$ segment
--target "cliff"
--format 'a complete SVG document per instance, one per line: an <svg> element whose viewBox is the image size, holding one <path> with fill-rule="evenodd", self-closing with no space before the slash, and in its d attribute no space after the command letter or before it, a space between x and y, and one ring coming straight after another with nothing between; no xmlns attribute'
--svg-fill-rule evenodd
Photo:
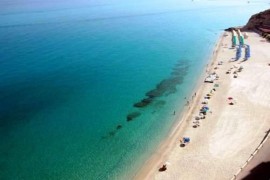
<svg viewBox="0 0 270 180"><path fill-rule="evenodd" d="M265 27L270 28L270 9L269 9L267 10L266 10L257 14L252 15L248 22L242 29L243 30L254 30L259 28L263 28Z"/></svg>

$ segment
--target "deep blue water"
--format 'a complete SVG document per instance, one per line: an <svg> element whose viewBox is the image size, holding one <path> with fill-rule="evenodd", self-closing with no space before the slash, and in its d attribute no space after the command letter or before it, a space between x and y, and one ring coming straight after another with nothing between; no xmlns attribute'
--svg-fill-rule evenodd
<svg viewBox="0 0 270 180"><path fill-rule="evenodd" d="M253 1L249 4L245 1L166 1L125 1L117 0L88 2L84 1L41 1L5 0L0 2L0 136L0 179L126 179L132 176L166 136L176 119L172 111L180 114L185 102L184 98L189 97L210 55L215 42L224 28L245 24L251 15L268 8L267 1ZM132 105L148 97L146 107L137 108ZM133 120L127 121L127 115Z"/></svg>

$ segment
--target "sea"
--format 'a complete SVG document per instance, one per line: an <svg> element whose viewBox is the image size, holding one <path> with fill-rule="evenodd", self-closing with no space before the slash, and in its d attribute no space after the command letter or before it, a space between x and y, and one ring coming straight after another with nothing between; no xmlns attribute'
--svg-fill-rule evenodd
<svg viewBox="0 0 270 180"><path fill-rule="evenodd" d="M106 0L0 0L0 173L0 180L24 180L50 179L54 180L79 179L99 180L110 179L131 179L169 134L185 107L185 103L192 95L199 79L209 61L216 42L225 28L246 24L251 15L269 8L269 1L252 0L248 1L216 0Z"/></svg>

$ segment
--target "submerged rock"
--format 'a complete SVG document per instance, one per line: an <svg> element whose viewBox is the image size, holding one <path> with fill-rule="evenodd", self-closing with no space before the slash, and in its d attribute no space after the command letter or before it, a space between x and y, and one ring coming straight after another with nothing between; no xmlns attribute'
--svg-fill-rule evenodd
<svg viewBox="0 0 270 180"><path fill-rule="evenodd" d="M139 107L144 107L148 105L153 101L153 97L148 97L150 98L146 98L137 103L134 104L134 107L138 107L141 108Z"/></svg>
<svg viewBox="0 0 270 180"><path fill-rule="evenodd" d="M128 120L126 121L131 121L136 118L140 116L142 114L139 112L133 112L129 114L128 114L126 118Z"/></svg>
<svg viewBox="0 0 270 180"><path fill-rule="evenodd" d="M177 92L177 88L175 87L170 87L172 88L168 89L164 95L167 96L171 94L173 94Z"/></svg>
<svg viewBox="0 0 270 180"><path fill-rule="evenodd" d="M143 107L147 106L147 104L143 102L140 102L136 103L132 106L140 108Z"/></svg>
<svg viewBox="0 0 270 180"><path fill-rule="evenodd" d="M175 71L179 71L183 68L181 67L173 67L172 70Z"/></svg>
<svg viewBox="0 0 270 180"><path fill-rule="evenodd" d="M153 102L153 101L156 97L160 97L164 95L168 95L176 92L177 90L177 85L181 84L183 82L183 78L185 74L186 74L188 69L188 65L184 64L185 63L181 61L176 64L176 67L173 68L173 72L171 74L172 76L168 78L163 80L159 83L156 86L156 88L149 91L145 94L148 98L146 98L132 105L135 107L140 108L145 107L151 103ZM127 117L127 121L131 121L133 118L137 118L132 116L135 114L129 114Z"/></svg>
<svg viewBox="0 0 270 180"><path fill-rule="evenodd" d="M173 77L166 79L162 80L160 83L156 85L156 89L150 91L146 93L146 97L147 96L151 98L159 97L165 94L167 95L176 92L176 87L177 85L182 83L183 79L182 77L178 76L177 77ZM140 104L136 104L141 106L144 104L140 102Z"/></svg>
<svg viewBox="0 0 270 180"><path fill-rule="evenodd" d="M150 103L155 99L153 98L146 98L142 100L142 102L149 103Z"/></svg>
<svg viewBox="0 0 270 180"><path fill-rule="evenodd" d="M190 61L187 59L181 59L180 61L179 59L175 65L175 67L183 66L187 66L187 63Z"/></svg>
<svg viewBox="0 0 270 180"><path fill-rule="evenodd" d="M159 97L163 95L161 94L165 93L157 89L154 89L149 91L146 93L146 97L147 96L151 98Z"/></svg>
<svg viewBox="0 0 270 180"><path fill-rule="evenodd" d="M184 63L183 62L179 62L175 64L175 67L180 67L184 65Z"/></svg>
<svg viewBox="0 0 270 180"><path fill-rule="evenodd" d="M111 137L115 135L117 133L115 131L111 131L110 133L109 131L109 136Z"/></svg>
<svg viewBox="0 0 270 180"><path fill-rule="evenodd" d="M119 125L115 128L118 130L122 128L122 125Z"/></svg>
<svg viewBox="0 0 270 180"><path fill-rule="evenodd" d="M116 133L115 129L114 131L110 131L106 136L102 136L101 139L107 139L113 137Z"/></svg>
<svg viewBox="0 0 270 180"><path fill-rule="evenodd" d="M181 67L176 67L172 68L173 72L181 72L184 76L187 72L188 68L188 66L183 66Z"/></svg>
<svg viewBox="0 0 270 180"><path fill-rule="evenodd" d="M166 101L162 100L158 100L160 101L156 101L154 105L155 107L159 108L165 105L166 103Z"/></svg>
<svg viewBox="0 0 270 180"><path fill-rule="evenodd" d="M173 76L179 76L183 74L179 71L174 71L170 74Z"/></svg>
<svg viewBox="0 0 270 180"><path fill-rule="evenodd" d="M181 83L182 81L180 77L171 77L173 78L166 79L162 81L157 85L157 89L161 91L167 91L165 90L172 88L170 87L175 87L176 85Z"/></svg>

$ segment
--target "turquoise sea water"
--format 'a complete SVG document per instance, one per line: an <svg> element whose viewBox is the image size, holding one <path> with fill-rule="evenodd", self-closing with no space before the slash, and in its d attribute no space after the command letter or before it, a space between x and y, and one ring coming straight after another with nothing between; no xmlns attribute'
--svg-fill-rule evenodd
<svg viewBox="0 0 270 180"><path fill-rule="evenodd" d="M176 119L173 112L180 114L183 107L185 97L189 97L210 55L215 42L224 28L245 24L250 16L269 7L266 1L208 1L134 1L111 0L107 1L57 1L5 0L0 2L0 140L0 179L129 179L155 150L168 133ZM138 108L132 106L146 98L144 107Z"/></svg>

